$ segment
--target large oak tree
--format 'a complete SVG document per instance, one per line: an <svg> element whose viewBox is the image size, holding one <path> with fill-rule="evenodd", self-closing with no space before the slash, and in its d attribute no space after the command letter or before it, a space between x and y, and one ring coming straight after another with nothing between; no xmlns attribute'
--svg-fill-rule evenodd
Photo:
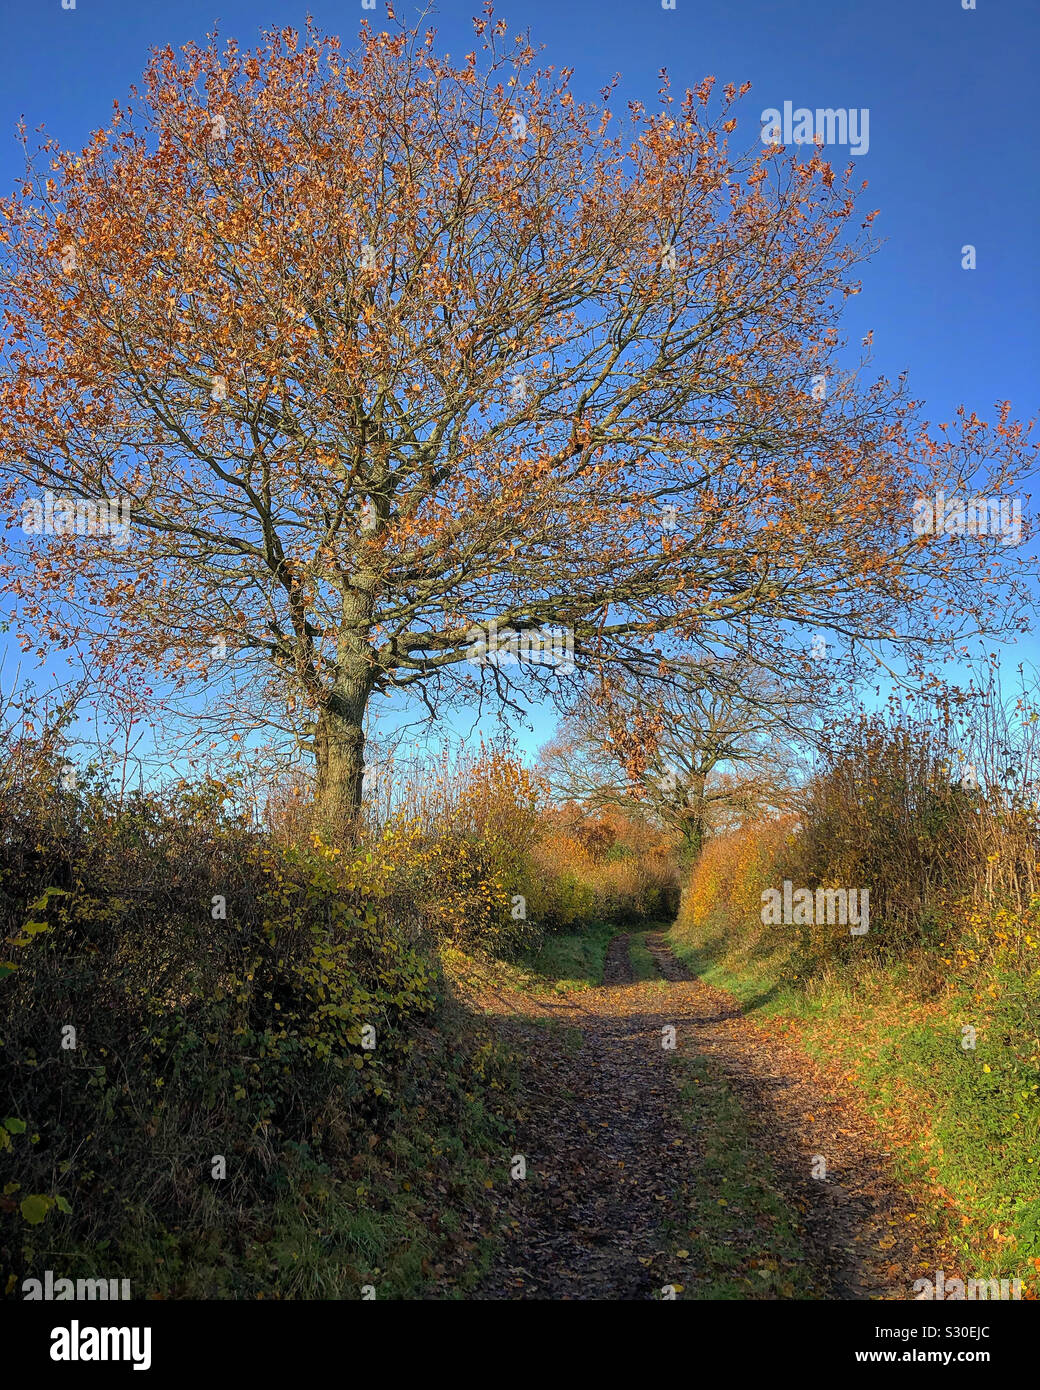
<svg viewBox="0 0 1040 1390"><path fill-rule="evenodd" d="M560 626L572 634L576 672L658 666L679 654L783 653L801 628L826 627L852 641L933 640L943 627L994 627L1008 610L997 549L911 533L915 496L985 474L989 491L1007 491L1024 467L1025 437L1003 406L993 429L970 416L929 436L898 386L861 387L837 368L837 320L872 217L856 214L851 174L836 175L819 151L765 147L732 86L672 94L664 77L657 109L618 101L612 86L594 110L572 96L569 71L549 68L491 12L476 22L477 48L452 64L423 30L363 31L355 53L316 33L272 32L254 54L229 43L154 52L140 87L80 152L29 153L24 185L0 206L3 382L0 386L0 474L13 520L27 497L129 498L132 520L126 539L10 533L2 572L27 648L75 647L109 682L221 680L209 659L219 639L237 659L223 692L239 733L266 719L310 744L327 809L350 812L360 803L366 711L373 697L411 690L433 711L486 687L507 699L528 680L563 686L570 667L475 662L474 630L492 623L525 635Z"/></svg>

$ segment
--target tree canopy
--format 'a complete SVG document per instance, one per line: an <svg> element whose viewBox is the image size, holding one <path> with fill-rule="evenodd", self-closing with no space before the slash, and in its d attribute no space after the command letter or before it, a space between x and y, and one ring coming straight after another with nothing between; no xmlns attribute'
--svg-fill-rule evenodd
<svg viewBox="0 0 1040 1390"><path fill-rule="evenodd" d="M363 31L353 53L315 30L270 32L255 53L219 41L154 52L141 85L78 154L49 143L28 158L23 186L0 204L0 479L11 516L46 491L83 503L122 498L130 522L115 535L9 533L0 578L15 602L25 648L76 647L101 679L209 686L229 734L270 727L311 750L329 810L349 812L360 804L366 710L373 698L411 690L432 711L488 693L510 702L528 685L561 694L593 673L655 671L692 656L756 656L783 672L821 626L851 642L930 643L945 634L1009 623L1008 557L996 543L913 534L914 498L967 482L1006 492L1028 466L1027 433L1001 404L993 427L969 414L929 432L903 388L838 369L838 320L875 214L857 212L852 176L741 132L738 90L710 79L677 96L664 76L655 110L606 90L596 108L574 99L570 70L541 65L535 49L489 12L475 21L476 47L455 64L437 54L431 30ZM493 624L552 650L547 631L565 632L569 660L494 660L474 637Z"/></svg>

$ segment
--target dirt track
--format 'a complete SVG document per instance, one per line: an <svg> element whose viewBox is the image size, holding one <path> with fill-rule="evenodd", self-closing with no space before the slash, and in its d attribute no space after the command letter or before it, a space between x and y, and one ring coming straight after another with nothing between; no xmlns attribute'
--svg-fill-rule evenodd
<svg viewBox="0 0 1040 1390"><path fill-rule="evenodd" d="M896 1182L876 1129L851 1096L843 1094L796 1047L777 1041L743 1017L733 998L692 978L659 935L646 938L662 980L633 984L625 935L611 941L602 986L545 1001L503 994L485 1003L524 1060L525 1097L515 1151L525 1156L528 1175L502 1192L496 1222L501 1251L476 1296L485 1299L653 1299L680 1283L682 1297L716 1297L711 1270L675 1255L686 1228L702 1231L715 1199L696 1178L710 1135L690 1127L689 1107L679 1092L693 1062L705 1102L713 1086L723 1088L727 1106L738 1108L750 1168L766 1167L766 1184L796 1230L801 1255L765 1287L750 1296L844 1299L910 1299L913 1280L939 1268L954 1269L904 1186ZM725 1233L726 1258L738 1275L746 1247L748 1274L778 1263L757 1259L762 1229L752 1208L745 1224ZM663 1046L664 1028L675 1028L675 1051ZM819 1158L825 1158L826 1178L812 1175Z"/></svg>

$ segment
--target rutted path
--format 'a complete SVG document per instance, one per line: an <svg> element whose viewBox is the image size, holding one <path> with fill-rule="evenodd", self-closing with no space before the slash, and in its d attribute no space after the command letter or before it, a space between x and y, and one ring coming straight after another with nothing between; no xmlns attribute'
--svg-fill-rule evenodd
<svg viewBox="0 0 1040 1390"><path fill-rule="evenodd" d="M804 1054L769 1037L744 1017L733 998L692 978L660 934L645 937L662 979L633 984L626 935L611 941L601 987L549 1000L500 994L482 1000L522 1059L524 1094L514 1152L525 1156L527 1176L500 1191L495 1223L500 1252L475 1297L486 1299L654 1299L672 1287L680 1297L718 1297L718 1268L737 1283L737 1297L910 1298L913 1280L941 1267L954 1271L905 1187L896 1182L874 1126L849 1097L838 1094ZM731 1150L720 1148L719 1116L736 1118ZM772 1259L767 1226L794 1233ZM813 1177L813 1165L826 1160L826 1179ZM727 1225L713 1224L723 1207ZM731 1201L717 1197L724 1182Z"/></svg>

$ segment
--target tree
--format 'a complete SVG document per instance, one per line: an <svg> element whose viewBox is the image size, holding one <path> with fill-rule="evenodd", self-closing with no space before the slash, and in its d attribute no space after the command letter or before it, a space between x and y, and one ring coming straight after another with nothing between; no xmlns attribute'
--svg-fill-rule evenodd
<svg viewBox="0 0 1040 1390"><path fill-rule="evenodd" d="M707 835L739 816L787 805L801 750L812 741L823 705L808 689L783 684L744 663L681 663L665 682L638 682L630 678L613 686L589 688L563 720L554 738L540 751L541 770L552 792L594 813L610 807L676 833L682 860L689 863L699 852Z"/></svg>
<svg viewBox="0 0 1040 1390"><path fill-rule="evenodd" d="M635 102L621 121L609 87L598 110L574 100L568 71L547 67L488 10L475 24L479 48L455 66L435 54L432 31L362 32L355 55L313 30L271 32L254 54L229 43L154 52L142 85L77 155L47 141L0 212L3 381L0 385L0 472L11 513L26 505L27 538L12 533L2 572L26 649L74 648L100 680L176 692L208 680L207 717L234 739L269 725L313 752L320 796L330 814L352 813L361 801L366 714L374 697L412 692L432 715L453 701L557 692L597 668L647 669L680 653L784 649L801 626L828 626L851 640L932 641L942 629L921 608L938 606L950 624L997 627L1006 614L997 561L909 528L913 499L936 483L971 477L986 458L996 491L1020 476L1026 443L1004 406L995 430L965 414L958 430L928 438L900 386L861 388L836 368L837 316L867 242L856 232L851 175L759 142L731 150L739 89L713 96L714 78L676 99L664 79L656 112ZM122 499L117 526L106 528L101 499Z"/></svg>

